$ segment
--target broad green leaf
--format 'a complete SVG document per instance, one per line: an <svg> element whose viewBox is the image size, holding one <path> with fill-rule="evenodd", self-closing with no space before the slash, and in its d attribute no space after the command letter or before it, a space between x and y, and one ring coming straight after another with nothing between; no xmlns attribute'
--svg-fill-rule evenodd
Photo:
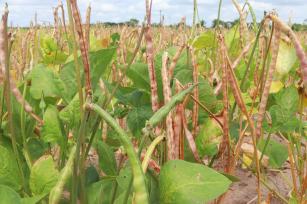
<svg viewBox="0 0 307 204"><path fill-rule="evenodd" d="M150 92L145 91L138 88L132 87L123 87L119 86L115 91L114 97L116 98L118 103L121 104L123 104L127 106L138 107L148 105L152 104L151 103ZM111 84L106 81L103 82L105 83L107 90L108 88L109 93L112 93L114 89L115 85L113 84Z"/></svg>
<svg viewBox="0 0 307 204"><path fill-rule="evenodd" d="M131 110L128 114L127 119L127 123L129 128L133 135L137 137L141 136L141 131L145 126L145 122L151 117L153 113L152 112L151 106L142 106L140 107L136 107Z"/></svg>
<svg viewBox="0 0 307 204"><path fill-rule="evenodd" d="M21 199L18 193L9 187L4 185L0 185L0 204L21 204Z"/></svg>
<svg viewBox="0 0 307 204"><path fill-rule="evenodd" d="M272 122L272 128L268 130L275 133L275 131L286 132L290 133L292 132L299 128L300 123L296 116L295 117L295 113L283 108L279 105L273 105L270 109L269 111L271 116Z"/></svg>
<svg viewBox="0 0 307 204"><path fill-rule="evenodd" d="M128 187L132 176L132 172L131 168L130 168L126 166L125 168L121 169L119 174L116 179L116 180L118 184L121 189L127 189Z"/></svg>
<svg viewBox="0 0 307 204"><path fill-rule="evenodd" d="M48 147L42 140L36 137L30 137L32 138L28 138L27 142L27 146L29 150L29 152L31 159L35 161L36 160L42 156L44 154Z"/></svg>
<svg viewBox="0 0 307 204"><path fill-rule="evenodd" d="M148 65L143 63L135 63L128 69L126 73L127 75L132 81L135 87L149 91L150 91L150 83L148 71Z"/></svg>
<svg viewBox="0 0 307 204"><path fill-rule="evenodd" d="M231 183L231 181L221 174L206 166L198 164L188 162L181 160L173 160L166 163L162 168L160 174L160 200L161 204L187 204L185 203L201 204L205 203L216 198L220 195L227 191L228 188Z"/></svg>
<svg viewBox="0 0 307 204"><path fill-rule="evenodd" d="M86 183L85 181L86 186L88 186L93 183L96 182L100 181L99 180L99 173L98 173L96 168L92 165L90 165L90 166L86 168L85 174L86 180L85 178Z"/></svg>
<svg viewBox="0 0 307 204"><path fill-rule="evenodd" d="M31 72L31 76L30 74L31 80L31 84L30 93L33 98L37 100L41 99L42 95L46 98L59 98L64 94L65 90L65 89L64 85L62 81L52 70L41 64L38 64Z"/></svg>
<svg viewBox="0 0 307 204"><path fill-rule="evenodd" d="M68 55L61 50L60 49L57 44L57 43L54 38L49 37L45 37L41 39L41 44L40 42L41 47L42 55L43 60L42 60L44 64L50 64L57 65L65 63L66 59L67 59Z"/></svg>
<svg viewBox="0 0 307 204"><path fill-rule="evenodd" d="M283 41L281 41L280 44L277 60L276 65L276 70L279 77L281 77L287 75L295 63L297 59L296 52L294 46Z"/></svg>
<svg viewBox="0 0 307 204"><path fill-rule="evenodd" d="M20 190L21 186L21 177L16 159L12 152L3 146L0 145L0 184L6 185L14 189L15 190Z"/></svg>
<svg viewBox="0 0 307 204"><path fill-rule="evenodd" d="M47 143L51 143L55 142L57 143L61 143L63 140L60 123L58 115L58 111L56 107L51 105L49 105L46 110L44 114L43 121L44 119L44 124L42 128L41 133L43 140Z"/></svg>
<svg viewBox="0 0 307 204"><path fill-rule="evenodd" d="M77 93L75 96L70 102L64 109L60 111L59 116L62 121L67 124L71 126L69 127L73 127L79 123L81 117L80 112L80 103L79 96Z"/></svg>
<svg viewBox="0 0 307 204"><path fill-rule="evenodd" d="M276 104L281 106L281 108L293 113L296 112L299 106L299 95L297 89L293 86L283 89L283 90L277 94L275 98Z"/></svg>
<svg viewBox="0 0 307 204"><path fill-rule="evenodd" d="M288 156L288 152L287 147L273 140L270 140L268 143L264 153L266 155L269 157L269 165L273 168L278 168L282 167L283 163L287 160ZM264 148L266 142L267 141L263 139L261 140L260 140L257 146L260 151L262 152Z"/></svg>
<svg viewBox="0 0 307 204"><path fill-rule="evenodd" d="M213 32L212 31L209 31L202 33L200 36L196 37L192 43L192 45L195 49L199 49L210 48L214 47L214 36L215 36Z"/></svg>
<svg viewBox="0 0 307 204"><path fill-rule="evenodd" d="M105 173L108 175L112 175L113 176L117 174L117 169L116 162L115 158L114 153L111 147L110 147L105 143L101 141L100 140L97 144L97 150L99 158L99 165L100 167L103 171Z"/></svg>
<svg viewBox="0 0 307 204"><path fill-rule="evenodd" d="M97 87L99 79L105 72L115 53L116 49L115 47L111 48L103 49L93 52L89 52L90 63L90 67L91 83L93 91L95 91L96 87ZM66 87L69 91L67 94L67 99L72 99L75 95L77 92L77 85L75 67L74 61L73 61L66 63L63 67L60 73L60 77L63 81L64 82ZM82 83L83 85L84 81L84 71L82 61L80 56L78 59L79 64Z"/></svg>
<svg viewBox="0 0 307 204"><path fill-rule="evenodd" d="M59 175L59 173L55 166L55 164L51 156L44 156L35 162L31 170L30 176L29 183L30 188L33 195L39 195L47 193L49 193L52 188L56 185Z"/></svg>
<svg viewBox="0 0 307 204"><path fill-rule="evenodd" d="M36 204L40 202L47 194L46 192L45 194L32 196L33 197L25 197L21 199L21 204Z"/></svg>
<svg viewBox="0 0 307 204"><path fill-rule="evenodd" d="M195 140L197 149L201 157L206 156L204 155L212 156L216 154L218 150L218 146L219 142L218 137L220 137L221 136L223 131L222 130L218 123L212 119L208 118L202 126Z"/></svg>
<svg viewBox="0 0 307 204"><path fill-rule="evenodd" d="M103 180L96 182L90 185L86 190L87 194L88 204L107 204L111 203L112 193L114 182L114 180L112 179L103 179Z"/></svg>

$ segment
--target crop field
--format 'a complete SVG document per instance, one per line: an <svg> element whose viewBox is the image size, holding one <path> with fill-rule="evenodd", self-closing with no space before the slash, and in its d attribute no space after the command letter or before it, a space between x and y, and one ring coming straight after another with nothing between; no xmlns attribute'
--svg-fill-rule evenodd
<svg viewBox="0 0 307 204"><path fill-rule="evenodd" d="M239 18L232 22L224 22L221 16L223 0L215 1L219 8L212 26L207 28L199 18L197 0L190 2L194 12L190 24L185 17L173 25L166 25L162 16L159 23L152 23L152 10L155 6L155 0L144 0L144 22L133 19L124 23L91 23L93 15L90 5L85 13L81 11L77 0L65 0L49 10L53 12L52 24L38 24L37 18L26 27L11 26L10 21L10 4L0 3L4 7L0 20L0 204L174 204L267 204L274 203L306 204L307 172L307 24L291 24L282 20L276 11L266 11L261 19L257 17L249 1L230 0Z"/></svg>

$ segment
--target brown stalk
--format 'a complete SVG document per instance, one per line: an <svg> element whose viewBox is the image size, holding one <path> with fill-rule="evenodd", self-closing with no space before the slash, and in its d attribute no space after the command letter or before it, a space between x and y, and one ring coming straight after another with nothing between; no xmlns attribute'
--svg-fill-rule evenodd
<svg viewBox="0 0 307 204"><path fill-rule="evenodd" d="M151 96L152 108L153 112L156 112L159 108L159 102L157 88L157 82L155 70L154 61L154 56L153 37L151 25L151 11L152 1L146 0L146 8L147 24L145 30L146 49L147 57L148 69L150 81L151 91Z"/></svg>
<svg viewBox="0 0 307 204"><path fill-rule="evenodd" d="M62 17L62 21L64 29L65 34L67 35L68 32L67 31L65 19L65 14L63 4L61 0L59 0L59 2L58 6L61 10Z"/></svg>
<svg viewBox="0 0 307 204"><path fill-rule="evenodd" d="M259 78L259 69L264 58L264 51L263 40L260 35L259 44L259 55L257 59L254 74L255 72L254 77L254 83L257 87L258 86Z"/></svg>
<svg viewBox="0 0 307 204"><path fill-rule="evenodd" d="M91 5L89 5L86 12L86 17L85 30L84 37L87 42L87 47L88 45L87 49L89 52L90 46L90 29L91 23L90 25L91 11Z"/></svg>
<svg viewBox="0 0 307 204"><path fill-rule="evenodd" d="M232 64L232 68L235 69L239 64L243 57L244 58L250 50L251 46L254 42L254 40L253 40L249 42L243 49L240 54Z"/></svg>
<svg viewBox="0 0 307 204"><path fill-rule="evenodd" d="M27 33L25 38L23 39L22 40L22 49L21 47L22 52L21 57L22 57L21 62L22 60L20 71L19 75L20 74L19 78L22 78L23 77L23 73L26 67L27 67L27 63L28 49L28 42L31 36L31 31L30 29Z"/></svg>
<svg viewBox="0 0 307 204"><path fill-rule="evenodd" d="M23 170L21 160L19 156L19 153L17 145L15 132L13 120L13 115L12 108L13 110L10 91L10 75L9 60L8 39L7 23L8 17L9 12L7 3L5 6L4 11L1 17L0 26L0 69L2 73L5 73L5 90L3 90L6 106L8 118L8 124L11 142L12 143L13 151L15 155L17 161L19 172L20 174L23 187L26 188Z"/></svg>
<svg viewBox="0 0 307 204"><path fill-rule="evenodd" d="M175 111L173 119L174 140L174 149L176 156L176 158L181 158L180 156L181 154L180 149L182 138L182 121L181 116L182 104L178 104L180 105L177 105ZM182 90L179 84L179 81L175 79L176 94L177 93L178 93Z"/></svg>
<svg viewBox="0 0 307 204"><path fill-rule="evenodd" d="M181 56L182 52L186 46L185 44L184 44L180 46L175 54L169 67L169 78L170 80L173 76L174 70L176 66L177 62L178 61L180 56Z"/></svg>
<svg viewBox="0 0 307 204"><path fill-rule="evenodd" d="M53 36L56 40L58 43L60 39L59 26L58 10L58 7L54 8L53 8L54 24L54 29Z"/></svg>
<svg viewBox="0 0 307 204"><path fill-rule="evenodd" d="M166 133L167 149L167 158L168 160L172 160L176 159L176 152L174 147L175 147L174 135L173 126L172 111L167 115L166 120L166 129L167 135ZM167 70L168 62L168 53L166 52L165 51L162 57L162 67L161 71L163 87L164 103L167 104L171 99L171 95L170 82L168 78L168 68Z"/></svg>
<svg viewBox="0 0 307 204"><path fill-rule="evenodd" d="M241 9L241 7L237 1L238 0L232 0L232 1L236 8L240 16L240 38L242 49L245 45L245 44L248 40L248 29L246 21L246 15L247 17L246 12L245 14L242 7Z"/></svg>
<svg viewBox="0 0 307 204"><path fill-rule="evenodd" d="M293 152L292 151L290 142L287 142L287 144L289 155L289 159L291 168L289 169L291 169L291 173L293 185L294 192L296 197L299 195L296 181L297 177L295 173L295 169L296 169L293 156Z"/></svg>
<svg viewBox="0 0 307 204"><path fill-rule="evenodd" d="M256 132L254 125L254 123L250 116L248 112L241 93L236 77L232 68L231 69L231 64L232 64L229 59L226 47L223 36L221 34L220 36L221 46L227 60L228 67L228 71L229 83L233 91L234 97L238 105L242 112L246 117L247 121L252 133L252 136L253 146L255 150L257 149ZM260 182L261 176L259 160L258 155L258 151L254 151L254 161L256 165L257 183L258 203L262 202L261 201L261 189Z"/></svg>
<svg viewBox="0 0 307 204"><path fill-rule="evenodd" d="M91 88L90 69L90 65L88 53L88 43L84 38L82 26L81 17L78 8L76 0L70 0L71 4L71 8L75 25L75 29L76 29L79 39L79 44L81 52L83 65L84 65L84 69L86 85L86 92L87 96L91 96L92 92Z"/></svg>
<svg viewBox="0 0 307 204"><path fill-rule="evenodd" d="M192 134L189 130L188 128L186 119L184 111L181 111L182 116L181 114L182 121L184 132L190 148L196 161L200 162L198 163L202 163L202 162L198 153L197 150L194 138Z"/></svg>
<svg viewBox="0 0 307 204"><path fill-rule="evenodd" d="M194 101L193 109L192 114L192 123L193 129L192 133L195 138L198 131L198 116L199 108L197 102ZM198 65L196 61L196 57L193 50L190 50L191 55L192 59L193 71L193 82L194 84L198 84ZM193 91L193 96L197 101L199 97L199 89L197 88L196 87Z"/></svg>
<svg viewBox="0 0 307 204"><path fill-rule="evenodd" d="M262 94L261 100L259 106L259 110L257 119L257 123L256 134L257 138L259 138L261 134L262 124L263 121L269 94L270 89L276 67L277 58L279 49L279 44L281 33L278 25L276 25L275 28L275 32L273 41L272 46L272 57L270 67L267 76Z"/></svg>
<svg viewBox="0 0 307 204"><path fill-rule="evenodd" d="M225 155L226 159L227 157L227 165L225 165L225 171L228 172L230 167L231 161L230 143L229 138L229 118L228 114L229 110L228 89L228 78L227 65L226 61L227 61L225 54L226 55L222 42L220 48L221 57L222 61L222 84L223 102L224 106L223 115L223 138L221 143L220 143L218 155L223 157ZM225 152L226 148L228 150Z"/></svg>
<svg viewBox="0 0 307 204"><path fill-rule="evenodd" d="M6 81L9 82L9 86L10 90L16 99L18 103L22 105L25 111L26 112L30 115L37 121L41 124L43 124L43 120L33 112L33 109L29 103L24 99L17 86L13 79L10 77L9 78L11 79ZM4 74L10 76L10 74L11 73L6 73L5 66L6 65L2 64L0 66L1 67L0 72L0 80L6 79L9 77L4 76ZM5 41L5 38L3 36L0 40L0 45L6 42L2 42L1 41ZM10 43L13 43L13 39L12 40L11 38ZM4 56L1 56L2 60L4 59ZM3 35L8 35L5 33L3 33ZM5 19L4 20L5 22ZM11 45L10 46L11 48ZM9 56L8 57L9 59ZM26 87L26 84L25 85Z"/></svg>

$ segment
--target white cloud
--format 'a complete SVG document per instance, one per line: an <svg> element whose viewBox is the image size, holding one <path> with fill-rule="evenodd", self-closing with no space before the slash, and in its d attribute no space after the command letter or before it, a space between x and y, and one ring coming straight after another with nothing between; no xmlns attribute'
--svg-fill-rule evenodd
<svg viewBox="0 0 307 204"><path fill-rule="evenodd" d="M92 6L92 22L101 21L99 22L113 21L117 22L129 20L131 18L136 18L140 20L143 20L145 13L145 0L78 0L78 4L83 17L89 2ZM14 25L19 25L28 26L36 11L37 12L39 22L53 22L52 6L53 7L57 6L58 0L0 0L0 8L6 1L9 5L10 13L10 21L12 21ZM282 20L288 20L290 14L294 22L303 22L307 17L306 11L307 9L307 1L305 0L250 0L250 2L255 11L258 21L260 21L263 16L263 10L269 11L275 8ZM193 8L193 0L153 0L153 15L152 13L153 22L159 22L160 9L165 17L165 23L175 23L179 22L182 16L186 16L188 24L192 22ZM218 0L198 0L199 17L207 22L208 26L217 17L218 7ZM221 18L224 20L229 21L238 18L238 14L231 2L231 0L223 0ZM242 5L246 0L238 0ZM65 6L65 0L62 0Z"/></svg>

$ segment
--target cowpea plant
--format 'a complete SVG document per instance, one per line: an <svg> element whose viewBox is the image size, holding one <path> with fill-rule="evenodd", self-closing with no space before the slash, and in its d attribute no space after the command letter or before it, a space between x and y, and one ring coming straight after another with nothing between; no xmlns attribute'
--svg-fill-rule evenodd
<svg viewBox="0 0 307 204"><path fill-rule="evenodd" d="M294 31L271 12L258 24L251 5L247 0L244 6L237 1L232 1L240 19L228 28L224 28L219 15L224 1L220 0L217 27L205 30L197 20L197 0L193 1L194 7L193 24L190 28L183 18L177 28L163 25L163 17L158 28L151 23L154 0L145 0L146 15L141 27L136 26L134 20L122 26L108 26L101 24L91 24L91 16L94 12L89 5L84 16L79 9L77 0L66 0L66 8L60 0L54 11L54 26L39 25L36 20L29 28L17 28L6 25L9 13L6 5L0 26L0 203L23 203L28 204L43 203L78 203L93 204L134 203L139 204L154 203L169 204L217 202L228 203L233 194L228 189L233 182L241 182L235 175L242 165L252 174L256 184L254 195L258 203L275 198L279 202L303 203L306 198L306 126L304 109L306 105L306 45L302 44L304 37ZM285 167L290 169L291 183L287 182L290 193L280 192L273 187L266 173L273 168L276 172ZM248 14L254 19L251 28L246 21Z"/></svg>

